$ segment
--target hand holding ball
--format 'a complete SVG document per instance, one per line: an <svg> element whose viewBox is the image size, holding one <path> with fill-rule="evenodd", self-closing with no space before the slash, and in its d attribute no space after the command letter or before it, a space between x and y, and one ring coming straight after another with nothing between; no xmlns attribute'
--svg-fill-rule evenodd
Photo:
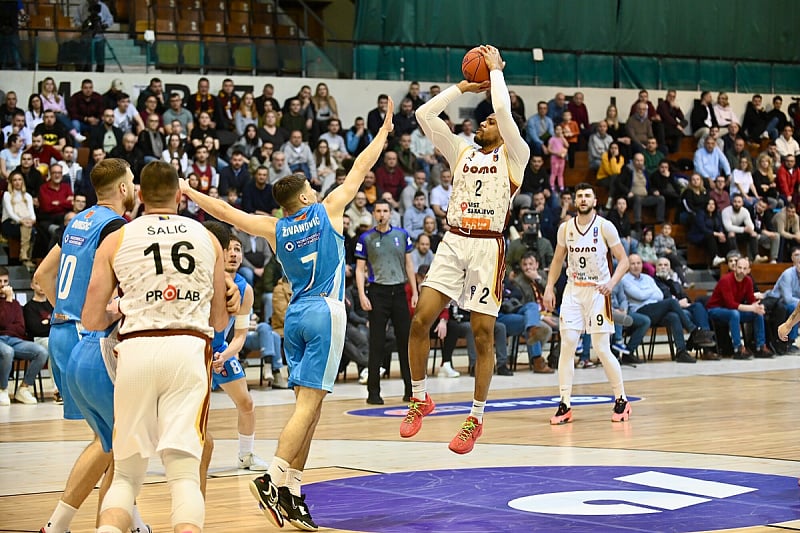
<svg viewBox="0 0 800 533"><path fill-rule="evenodd" d="M480 47L475 47L468 51L464 56L462 62L462 73L465 80L475 83L482 83L489 80L489 70Z"/></svg>

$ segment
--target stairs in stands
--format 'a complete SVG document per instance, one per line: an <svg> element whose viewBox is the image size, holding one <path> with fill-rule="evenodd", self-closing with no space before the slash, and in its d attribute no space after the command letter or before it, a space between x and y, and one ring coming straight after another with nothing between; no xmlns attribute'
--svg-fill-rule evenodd
<svg viewBox="0 0 800 533"><path fill-rule="evenodd" d="M137 70L140 68L144 69L146 66L146 55L145 48L135 43L135 41L120 33L109 33L107 36L107 41L113 50L115 55L125 71L130 67ZM115 70L116 66L109 50L107 48L106 53L106 69Z"/></svg>

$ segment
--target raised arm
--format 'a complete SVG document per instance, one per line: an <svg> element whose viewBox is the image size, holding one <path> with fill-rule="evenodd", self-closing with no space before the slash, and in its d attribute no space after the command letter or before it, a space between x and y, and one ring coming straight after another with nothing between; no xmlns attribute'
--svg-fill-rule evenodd
<svg viewBox="0 0 800 533"><path fill-rule="evenodd" d="M383 150L388 135L393 129L392 119L394 106L393 101L390 97L384 122L374 138L355 160L343 183L329 194L322 202L334 227L341 231L342 225L342 216L347 205L352 201L362 184L366 173L374 166Z"/></svg>
<svg viewBox="0 0 800 533"><path fill-rule="evenodd" d="M494 47L487 45L480 48L490 72L491 92L492 102L495 114L495 119L510 159L524 168L528 163L530 156L530 148L521 135L518 127L512 116L509 92L504 79L503 70L505 63L502 59L498 50ZM521 181L522 175L514 176Z"/></svg>
<svg viewBox="0 0 800 533"><path fill-rule="evenodd" d="M233 225L237 228L249 234L266 238L273 250L275 249L275 231L277 218L267 215L261 215L249 214L234 207L220 199L212 198L205 194L191 188L186 180L180 179L181 191L197 204L204 211L208 213L213 217Z"/></svg>
<svg viewBox="0 0 800 533"><path fill-rule="evenodd" d="M447 125L439 116L449 104L457 99L463 92L484 92L488 87L488 82L482 84L470 83L464 80L440 93L418 108L415 113L420 127L436 148L440 151L451 167L456 164L460 152L469 146L466 140L452 133Z"/></svg>

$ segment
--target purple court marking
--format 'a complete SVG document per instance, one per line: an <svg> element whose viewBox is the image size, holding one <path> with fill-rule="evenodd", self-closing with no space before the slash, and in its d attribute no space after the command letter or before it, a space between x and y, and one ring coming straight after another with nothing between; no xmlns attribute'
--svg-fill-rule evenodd
<svg viewBox="0 0 800 533"><path fill-rule="evenodd" d="M485 407L485 412L523 410L528 409L557 409L560 399L559 397L542 396L521 398L490 400ZM345 413L358 416L381 417L405 417L408 411L407 405L400 406L360 409L348 411ZM430 416L463 415L471 412L472 401L465 402L437 403L435 410ZM601 404L613 404L616 399L612 396L573 396L570 403L575 406ZM628 396L628 402L640 402L643 398Z"/></svg>
<svg viewBox="0 0 800 533"><path fill-rule="evenodd" d="M315 483L305 487L311 514L321 527L377 533L436 532L457 531L461 533L512 532L672 532L676 533L758 526L800 519L800 490L794 477L700 469L598 466L594 467L534 467L488 468L410 472L366 476Z"/></svg>

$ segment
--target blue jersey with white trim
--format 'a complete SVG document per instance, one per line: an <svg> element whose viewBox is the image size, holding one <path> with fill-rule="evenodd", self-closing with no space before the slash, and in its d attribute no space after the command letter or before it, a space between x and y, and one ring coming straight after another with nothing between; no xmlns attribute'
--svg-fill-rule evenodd
<svg viewBox="0 0 800 533"><path fill-rule="evenodd" d="M291 303L308 296L323 296L343 301L345 272L344 243L344 236L334 229L323 204L315 203L279 220L276 226L276 255L292 288Z"/></svg>
<svg viewBox="0 0 800 533"><path fill-rule="evenodd" d="M124 218L106 206L93 206L76 215L66 227L61 244L61 254L56 286L56 302L52 317L54 323L70 321L79 321L86 297L96 252L99 245L102 230L111 221Z"/></svg>

